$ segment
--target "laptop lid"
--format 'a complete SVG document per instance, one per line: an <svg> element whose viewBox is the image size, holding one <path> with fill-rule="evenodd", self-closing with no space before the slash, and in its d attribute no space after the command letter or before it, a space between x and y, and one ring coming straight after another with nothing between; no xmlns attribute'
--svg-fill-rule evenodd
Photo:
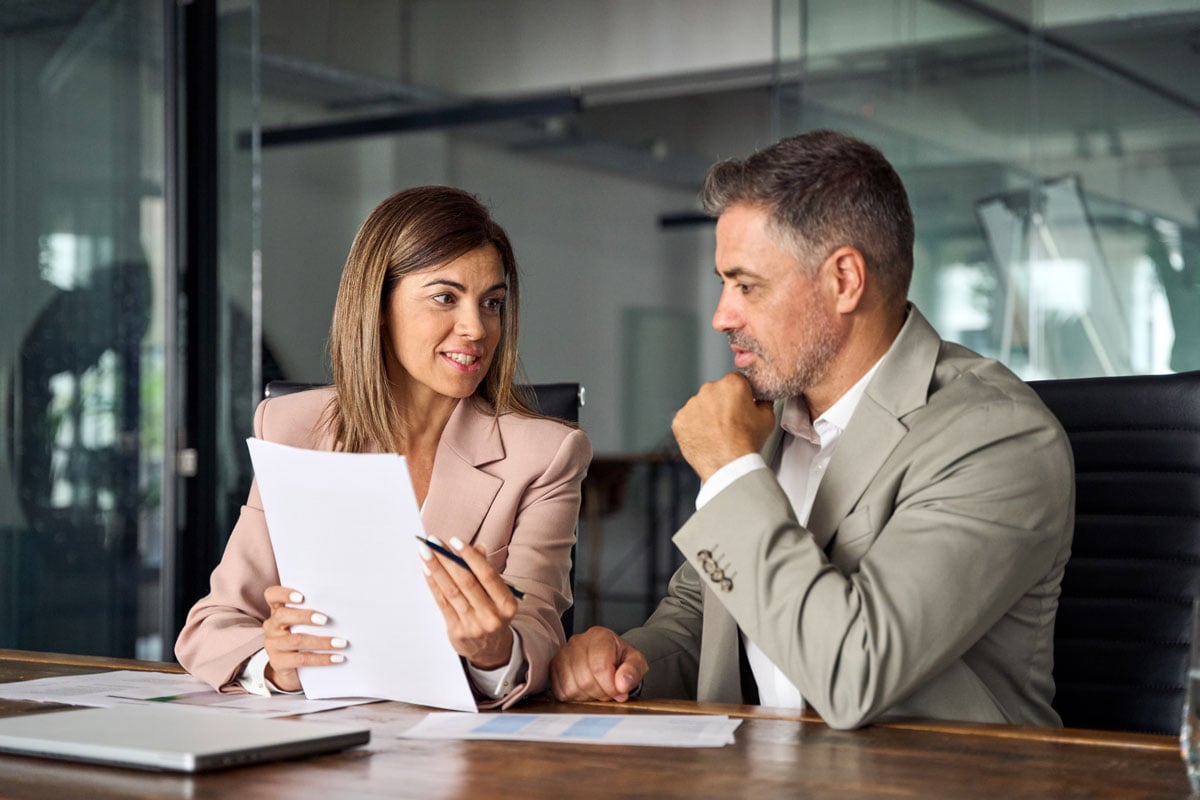
<svg viewBox="0 0 1200 800"><path fill-rule="evenodd" d="M369 729L323 723L281 719L260 719L208 710L166 705L122 705L108 708L92 708L30 714L0 719L0 753L58 758L145 769L187 772L192 773L336 751L369 742Z"/></svg>

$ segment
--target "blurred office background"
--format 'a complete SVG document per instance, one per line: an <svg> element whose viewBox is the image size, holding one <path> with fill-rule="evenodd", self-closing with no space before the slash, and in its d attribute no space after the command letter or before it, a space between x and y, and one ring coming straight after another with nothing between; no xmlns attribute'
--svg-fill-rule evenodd
<svg viewBox="0 0 1200 800"><path fill-rule="evenodd" d="M1200 369L1200 0L91 0L0 0L0 647L167 659L184 612L205 589L250 481L244 442L266 379L328 380L324 346L339 273L357 224L380 199L406 185L447 182L479 194L511 233L523 271L522 356L531 381L579 381L588 392L581 420L597 451L581 525L578 627L596 621L619 628L639 622L675 562L667 537L691 504L695 478L671 458L670 418L700 382L729 370L727 344L707 326L719 289L712 272L713 225L697 212L696 193L708 164L803 130L834 126L878 144L909 187L918 229L913 299L947 337L1002 360L1027 379Z"/></svg>

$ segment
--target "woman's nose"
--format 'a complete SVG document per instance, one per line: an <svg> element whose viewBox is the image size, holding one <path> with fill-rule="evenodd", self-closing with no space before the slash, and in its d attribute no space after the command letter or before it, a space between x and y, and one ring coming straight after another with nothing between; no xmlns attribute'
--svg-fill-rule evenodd
<svg viewBox="0 0 1200 800"><path fill-rule="evenodd" d="M463 337L474 340L482 338L484 332L484 328L480 313L476 310L470 308L465 305L460 308L460 312L456 324L456 331Z"/></svg>

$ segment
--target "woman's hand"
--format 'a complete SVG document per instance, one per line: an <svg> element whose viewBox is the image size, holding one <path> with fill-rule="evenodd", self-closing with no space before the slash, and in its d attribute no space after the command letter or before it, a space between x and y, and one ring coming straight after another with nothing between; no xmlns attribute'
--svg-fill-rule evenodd
<svg viewBox="0 0 1200 800"><path fill-rule="evenodd" d="M449 543L450 548L467 562L469 570L433 552L422 543L419 547L427 582L446 621L448 635L454 650L478 669L497 669L510 661L514 639L510 624L517 611L518 601L508 586L487 561L482 550L452 538ZM428 537L438 544L438 540Z"/></svg>
<svg viewBox="0 0 1200 800"><path fill-rule="evenodd" d="M280 586L271 586L263 592L272 614L262 623L265 638L264 645L269 661L264 673L265 677L279 689L285 691L296 691L302 688L297 669L301 666L320 666L342 663L346 658L340 653L316 652L327 650L338 650L347 647L346 639L291 632L292 625L325 625L328 621L326 615L309 609L290 607L305 601L303 595L298 591Z"/></svg>

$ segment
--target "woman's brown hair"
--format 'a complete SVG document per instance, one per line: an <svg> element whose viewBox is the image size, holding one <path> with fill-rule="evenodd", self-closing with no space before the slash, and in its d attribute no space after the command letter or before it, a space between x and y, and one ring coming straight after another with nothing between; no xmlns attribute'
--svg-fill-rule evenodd
<svg viewBox="0 0 1200 800"><path fill-rule="evenodd" d="M326 414L339 449L356 453L374 446L392 452L405 431L388 385L382 322L392 293L404 275L452 261L480 247L494 246L501 260L507 292L502 309L500 340L490 366L476 394L490 403L495 415L512 412L540 417L527 401L516 393L519 285L517 266L508 235L491 217L486 207L466 191L444 186L426 186L402 190L382 201L360 226L348 255L338 290L330 336L330 352L336 395Z"/></svg>

